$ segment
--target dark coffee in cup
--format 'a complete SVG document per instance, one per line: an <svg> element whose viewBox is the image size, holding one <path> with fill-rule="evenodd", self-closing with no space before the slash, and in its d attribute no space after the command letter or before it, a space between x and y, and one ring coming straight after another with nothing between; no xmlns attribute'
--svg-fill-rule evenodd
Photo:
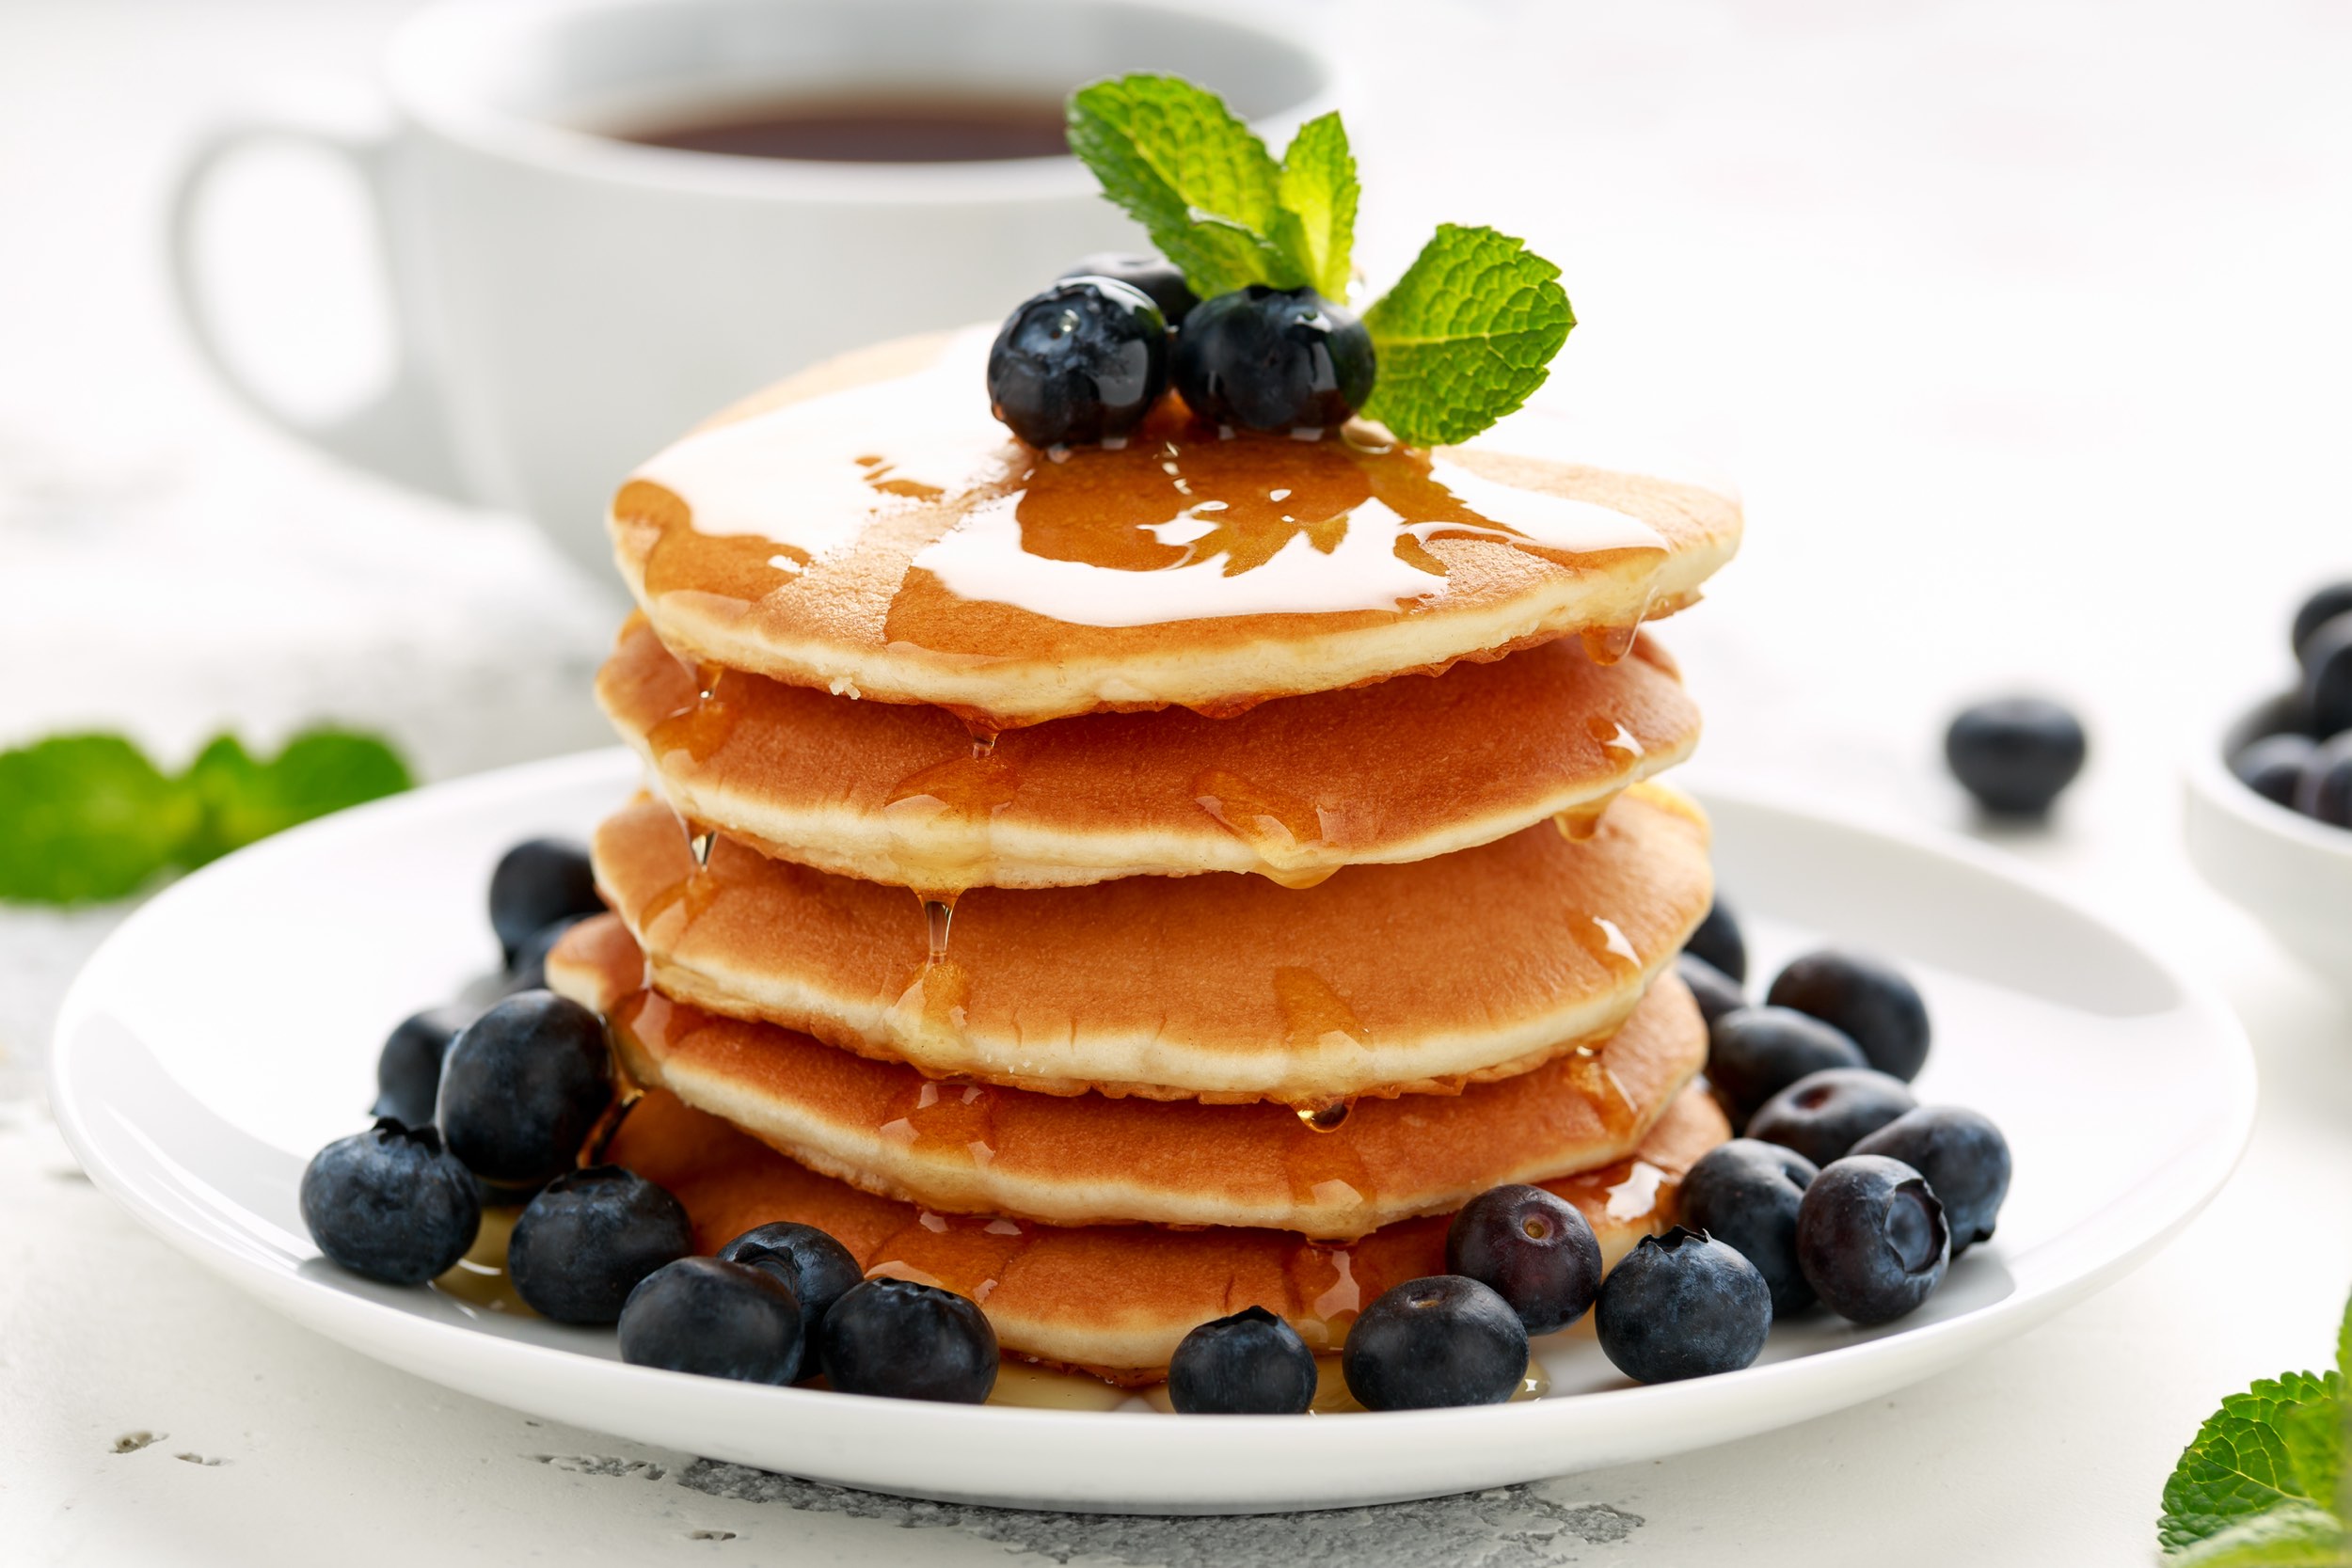
<svg viewBox="0 0 2352 1568"><path fill-rule="evenodd" d="M609 131L620 139L650 146L745 157L869 164L946 163L1054 157L1067 152L1063 106L1058 101L983 97L875 95L848 98L784 100L719 115L681 116Z"/></svg>

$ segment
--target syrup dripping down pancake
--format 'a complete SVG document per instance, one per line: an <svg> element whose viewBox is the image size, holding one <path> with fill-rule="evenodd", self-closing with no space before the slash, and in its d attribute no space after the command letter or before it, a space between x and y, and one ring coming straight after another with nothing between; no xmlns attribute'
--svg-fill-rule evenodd
<svg viewBox="0 0 2352 1568"><path fill-rule="evenodd" d="M1359 1308L1397 1283L1444 1271L1445 1215L1401 1221L1347 1244L1318 1243L1280 1230L1220 1227L1181 1231L1146 1226L1047 1227L1004 1218L945 1214L867 1193L803 1167L724 1121L658 1089L647 1092L622 1121L606 1156L670 1190L689 1210L698 1250L710 1253L748 1228L778 1220L811 1224L842 1241L870 1275L896 1275L941 1285L974 1298L987 1314L1006 1352L1134 1386L1161 1381L1176 1343L1197 1324L1260 1304L1290 1321L1312 1347L1336 1347ZM1696 1085L1677 1097L1629 1160L1542 1183L1585 1213L1612 1267L1640 1238L1672 1225L1679 1179L1701 1155L1729 1136L1723 1115Z"/></svg>
<svg viewBox="0 0 2352 1568"><path fill-rule="evenodd" d="M1171 399L1121 444L1041 453L1017 442L990 416L982 373L990 332L985 328L887 343L815 368L725 413L645 464L618 492L610 514L620 571L664 642L688 658L856 697L939 705L995 730L1088 712L1180 706L1227 716L1268 698L1342 689L1575 636L1621 654L1642 622L1683 608L1737 548L1742 522L1737 502L1705 489L1477 446L1424 451L1395 446L1369 426L1305 441L1204 427Z"/></svg>
<svg viewBox="0 0 2352 1568"><path fill-rule="evenodd" d="M1141 878L1048 890L975 889L956 904L943 957L930 960L924 910L910 893L769 859L721 835L703 865L667 806L641 799L600 826L592 847L600 889L644 949L655 989L707 1011L778 1023L862 1054L906 1060L933 1076L962 1076L1057 1094L1085 1091L1315 1106L1359 1096L1451 1089L1479 1078L1508 1076L1614 1031L1705 913L1711 893L1705 819L1694 805L1657 784L1631 786L1581 843L1549 821L1478 847L1405 865L1348 866L1312 889L1286 890L1257 877Z"/></svg>
<svg viewBox="0 0 2352 1568"><path fill-rule="evenodd" d="M1335 1130L1318 1132L1283 1106L1053 1096L926 1077L914 1069L832 1049L798 1032L711 1015L640 989L644 958L617 919L601 915L568 931L548 961L550 985L606 1016L630 1076L724 1118L808 1166L869 1191L946 1212L1002 1214L1060 1226L1132 1222L1273 1227L1325 1240L1353 1238L1395 1220L1450 1210L1496 1184L1559 1177L1626 1158L1705 1061L1708 1037L1694 1002L1672 974L1662 975L1619 1031L1596 1051L1565 1054L1525 1074L1468 1088L1459 1096L1362 1101Z"/></svg>
<svg viewBox="0 0 2352 1568"><path fill-rule="evenodd" d="M1292 886L1308 885L1347 863L1410 862L1487 842L1562 813L1596 814L1617 790L1686 758L1697 739L1699 718L1666 656L1645 638L1615 666L1597 665L1572 639L1445 673L1265 704L1221 721L1182 710L1089 716L1047 722L979 742L948 712L925 705L857 703L738 671L691 673L666 650L642 618L631 618L597 679L598 699L623 736L647 759L660 793L680 815L777 857L845 876L946 894L972 886L1061 887L1133 876L1254 871Z"/></svg>

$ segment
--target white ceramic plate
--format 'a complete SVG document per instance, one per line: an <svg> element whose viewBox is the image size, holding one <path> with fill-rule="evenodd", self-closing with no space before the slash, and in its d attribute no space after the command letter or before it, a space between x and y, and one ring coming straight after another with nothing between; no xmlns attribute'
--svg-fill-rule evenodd
<svg viewBox="0 0 2352 1568"><path fill-rule="evenodd" d="M1312 1508L1438 1495L1677 1452L1802 1420L1910 1384L2036 1323L2140 1261L2217 1191L2249 1130L2255 1083L2248 1044L2225 1008L2122 935L2007 863L1970 846L1858 830L1740 796L1712 795L1721 879L1745 918L1757 975L1821 939L1864 942L1899 959L1925 988L1938 1030L1922 1097L1977 1105L2003 1125L2014 1146L2016 1180L1995 1240L1970 1252L1926 1307L1898 1325L1858 1331L1818 1313L1777 1328L1760 1364L1734 1375L1641 1388L1614 1375L1583 1327L1537 1343L1555 1393L1534 1402L1467 1410L1311 1418L1180 1418L1130 1407L1104 1413L944 1406L732 1384L618 1364L608 1334L472 1312L439 1292L380 1288L327 1266L303 1233L295 1188L310 1152L363 1123L380 1038L407 1011L451 994L496 962L482 902L488 871L503 847L533 832L582 832L637 783L636 764L615 752L568 758L436 787L292 832L186 879L135 914L92 959L64 1005L53 1064L56 1112L98 1183L173 1243L293 1320L412 1373L524 1411L676 1449L882 1491L1007 1505L1183 1513Z"/></svg>

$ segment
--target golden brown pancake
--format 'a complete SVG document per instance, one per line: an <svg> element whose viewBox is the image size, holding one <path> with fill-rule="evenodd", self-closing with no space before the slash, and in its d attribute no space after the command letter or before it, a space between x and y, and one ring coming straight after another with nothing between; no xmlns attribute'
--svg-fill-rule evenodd
<svg viewBox="0 0 2352 1568"><path fill-rule="evenodd" d="M718 1117L691 1108L662 1089L639 1100L608 1147L607 1157L672 1191L692 1216L697 1249L709 1253L753 1227L780 1220L809 1224L841 1240L870 1275L888 1275L940 1284L979 1302L1007 1352L1134 1385L1160 1381L1178 1340L1196 1325L1256 1304L1285 1317L1313 1347L1337 1345L1359 1309L1399 1282L1444 1272L1444 1215L1399 1222L1349 1243L1323 1244L1279 1230L1216 1227L1186 1231L1135 1225L1067 1227L933 1212L867 1193L807 1169ZM1672 1224L1679 1178L1729 1132L1720 1111L1694 1086L1677 1098L1628 1161L1542 1183L1585 1213L1611 1266L1641 1238Z"/></svg>
<svg viewBox="0 0 2352 1568"><path fill-rule="evenodd" d="M659 790L680 814L771 855L841 875L945 894L973 886L1058 887L1136 876L1257 871L1293 887L1311 884L1344 864L1416 861L1488 841L1564 812L1597 813L1618 790L1685 758L1696 741L1699 718L1667 657L1645 638L1617 665L1597 665L1572 639L1444 673L1264 704L1232 719L1211 720L1184 710L1086 716L1038 724L977 746L963 723L935 706L854 702L741 672L691 673L633 616L598 677L597 696L623 736L649 761Z"/></svg>
<svg viewBox="0 0 2352 1568"><path fill-rule="evenodd" d="M1694 1002L1673 974L1662 975L1617 1034L1593 1052L1566 1053L1523 1075L1470 1087L1458 1096L1362 1101L1334 1130L1316 1132L1285 1107L1057 1096L928 1078L913 1068L834 1050L795 1031L712 1015L641 989L643 956L615 918L602 915L568 931L548 961L549 985L608 1017L631 1076L724 1118L808 1166L869 1191L949 1212L1004 1214L1061 1226L1126 1222L1264 1227L1327 1239L1351 1239L1395 1220L1451 1210L1492 1185L1558 1177L1624 1159L1705 1061L1708 1037Z"/></svg>
<svg viewBox="0 0 2352 1568"><path fill-rule="evenodd" d="M1701 919L1711 896L1705 819L1694 805L1652 782L1625 792L1581 843L1549 821L1491 843L1412 864L1348 866L1312 889L1287 890L1256 877L1138 878L1055 890L974 889L958 903L945 958L928 963L925 912L910 893L770 859L720 836L703 868L668 807L640 800L600 827L592 845L599 888L648 955L651 984L671 997L715 1013L775 1022L864 1054L907 1060L933 1076L964 1076L1029 1089L1320 1105L1362 1095L1451 1088L1478 1077L1507 1076L1614 1030Z"/></svg>
<svg viewBox="0 0 2352 1568"><path fill-rule="evenodd" d="M1641 622L1680 609L1736 550L1742 522L1737 501L1691 486L1474 446L1428 451L1393 446L1370 426L1311 441L1221 431L1198 422L1172 397L1120 446L1037 452L993 420L983 388L987 328L887 343L815 368L725 413L650 461L619 490L611 512L619 570L665 642L687 657L850 696L941 705L998 729L1088 712L1180 705L1224 716L1267 698L1341 689L1581 634L1621 652Z"/></svg>

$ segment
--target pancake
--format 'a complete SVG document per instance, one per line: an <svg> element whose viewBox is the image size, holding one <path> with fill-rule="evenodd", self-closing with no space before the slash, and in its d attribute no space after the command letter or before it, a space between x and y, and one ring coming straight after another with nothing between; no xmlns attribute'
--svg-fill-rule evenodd
<svg viewBox="0 0 2352 1568"><path fill-rule="evenodd" d="M1613 1037L1593 1052L1565 1054L1526 1074L1468 1088L1459 1096L1363 1101L1332 1131L1316 1132L1285 1107L1057 1096L929 1079L911 1067L839 1052L798 1032L711 1015L641 989L643 957L617 920L604 915L573 927L548 958L552 987L607 1016L630 1075L730 1121L809 1167L879 1194L950 1212L1004 1214L1058 1226L1134 1222L1278 1227L1322 1239L1351 1239L1397 1219L1451 1210L1495 1184L1558 1177L1628 1157L1664 1108L1706 1062L1707 1032L1692 999L1672 974L1662 975Z"/></svg>
<svg viewBox="0 0 2352 1568"><path fill-rule="evenodd" d="M697 1250L710 1253L749 1228L777 1220L811 1224L842 1241L867 1272L940 1284L979 1302L1007 1353L1134 1385L1161 1381L1176 1343L1195 1325L1259 1304L1289 1320L1312 1347L1335 1346L1360 1307L1405 1280L1444 1272L1444 1215L1398 1222L1350 1243L1323 1244L1279 1230L1231 1227L1176 1230L1145 1226L1043 1227L1000 1217L947 1215L866 1193L800 1165L752 1136L660 1089L638 1101L608 1146L607 1157L672 1191L692 1217ZM1673 1223L1679 1179L1699 1157L1729 1135L1723 1115L1695 1085L1678 1095L1629 1160L1542 1183L1585 1213L1611 1266L1640 1239Z"/></svg>
<svg viewBox="0 0 2352 1568"><path fill-rule="evenodd" d="M1445 674L1265 704L1221 721L1182 710L1070 718L1008 733L980 749L955 717L932 706L854 702L739 671L692 673L667 651L642 618L631 618L597 679L597 697L624 737L649 761L659 790L681 815L779 858L845 876L944 893L977 885L1049 888L1138 875L1257 871L1293 887L1311 883L1343 864L1414 861L1489 841L1562 812L1594 813L1622 787L1684 759L1696 742L1699 718L1666 656L1645 638L1617 665L1597 665L1574 641L1556 641L1494 663L1460 665Z"/></svg>
<svg viewBox="0 0 2352 1568"><path fill-rule="evenodd" d="M1137 878L1056 890L975 889L957 903L945 957L928 963L925 910L906 892L777 861L720 836L703 868L668 807L640 800L601 825L592 846L599 889L644 949L654 988L707 1011L778 1023L862 1054L907 1060L933 1076L963 1076L1056 1094L1085 1091L1324 1106L1351 1097L1449 1089L1480 1077L1511 1075L1613 1031L1703 916L1711 896L1705 819L1692 803L1651 782L1622 794L1582 843L1548 821L1484 846L1402 866L1348 866L1312 889L1289 891L1254 877Z"/></svg>
<svg viewBox="0 0 2352 1568"><path fill-rule="evenodd" d="M1169 399L1120 445L1040 452L1016 441L989 413L984 371L990 328L887 343L815 368L723 414L647 463L621 487L610 512L620 572L666 644L689 658L870 700L934 704L998 730L1086 712L1180 705L1224 716L1271 697L1341 689L1578 635L1620 653L1641 622L1683 608L1737 548L1741 524L1738 502L1696 487L1480 447L1406 450L1366 425L1313 441L1216 430Z"/></svg>

